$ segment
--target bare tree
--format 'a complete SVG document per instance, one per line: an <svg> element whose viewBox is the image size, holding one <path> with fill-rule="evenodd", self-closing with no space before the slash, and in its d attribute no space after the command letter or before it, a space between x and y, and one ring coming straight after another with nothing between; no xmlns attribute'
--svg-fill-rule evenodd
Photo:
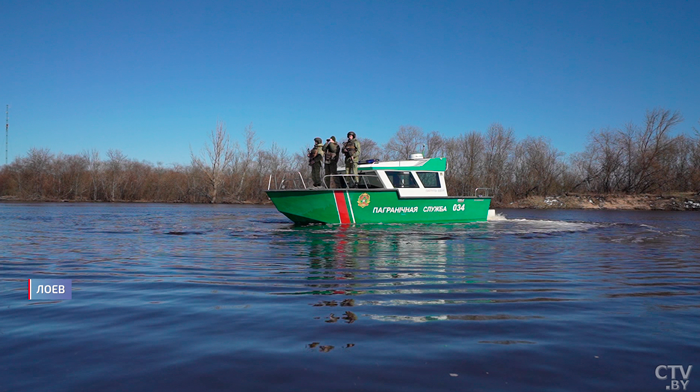
<svg viewBox="0 0 700 392"><path fill-rule="evenodd" d="M671 141L668 153L662 156L661 160L661 164L665 169L667 179L664 191L687 191L691 190L693 167L693 153L695 141L686 135L681 134L673 138Z"/></svg>
<svg viewBox="0 0 700 392"><path fill-rule="evenodd" d="M445 142L442 136L436 131L430 131L425 137L425 141L426 149L424 152L426 158L430 158L442 156L440 155L444 153L444 147Z"/></svg>
<svg viewBox="0 0 700 392"><path fill-rule="evenodd" d="M224 181L224 174L232 166L235 156L236 145L231 143L224 123L220 120L216 126L216 130L211 132L210 137L210 144L205 145L205 152L198 156L191 152L191 158L192 166L204 174L209 187L209 197L211 203L216 203Z"/></svg>
<svg viewBox="0 0 700 392"><path fill-rule="evenodd" d="M30 188L32 193L32 198L37 199L43 198L46 193L47 188L51 188L47 182L51 165L54 157L48 149L42 148L43 149L32 148L29 152L26 164L26 173L29 179Z"/></svg>
<svg viewBox="0 0 700 392"><path fill-rule="evenodd" d="M72 194L73 194L73 200L80 200L84 198L83 189L85 189L85 179L88 166L88 162L82 155L71 155L66 157L66 162L68 177L67 181L70 181ZM66 196L66 198L70 197L70 191Z"/></svg>
<svg viewBox="0 0 700 392"><path fill-rule="evenodd" d="M485 185L492 188L496 194L500 193L501 189L507 180L507 171L512 162L512 156L515 143L515 138L512 128L505 129L500 123L494 123L489 126L486 134L485 143Z"/></svg>
<svg viewBox="0 0 700 392"><path fill-rule="evenodd" d="M290 157L286 149L281 149L274 141L269 150L262 150L258 152L257 167L257 172L260 176L262 181L269 181L266 183L261 183L257 190L255 197L257 201L265 200L266 196L263 191L269 183L275 189L279 186L282 180L286 178L296 178L296 173L293 169L295 165L295 157ZM305 166L308 168L308 161Z"/></svg>
<svg viewBox="0 0 700 392"><path fill-rule="evenodd" d="M3 166L3 171L7 171L10 173L9 177L15 181L16 187L16 191L15 195L22 198L26 198L27 189L29 185L28 185L26 173L27 159L23 157L16 157L10 165ZM9 184L7 188L10 188Z"/></svg>
<svg viewBox="0 0 700 392"><path fill-rule="evenodd" d="M387 159L394 160L406 159L413 153L420 151L425 140L425 136L421 128L419 127L407 125L408 126L401 126L398 131L386 144L384 149L386 153Z"/></svg>
<svg viewBox="0 0 700 392"><path fill-rule="evenodd" d="M548 140L542 137L538 138L529 137L518 143L515 152L514 180L513 189L517 197L527 197L531 195L539 195L544 196L557 190L557 181L561 179L562 172L565 166L559 159L563 154L551 146Z"/></svg>
<svg viewBox="0 0 700 392"><path fill-rule="evenodd" d="M477 132L473 131L466 135L461 135L458 137L445 140L445 154L450 166L450 168L445 175L450 192L457 195L467 195L472 194L475 188L483 185L481 173L482 173L484 143L483 136Z"/></svg>
<svg viewBox="0 0 700 392"><path fill-rule="evenodd" d="M121 191L123 179L123 175L127 159L125 155L119 150L110 149L107 153L109 159L106 163L106 175L109 187L110 197L110 201L115 201L118 199L122 199ZM116 193L119 188L120 192Z"/></svg>
<svg viewBox="0 0 700 392"><path fill-rule="evenodd" d="M91 185L92 197L93 202L98 200L98 189L100 182L100 170L102 164L99 157L99 152L95 149L93 149L89 151L84 151L82 155L87 162L87 169L89 173Z"/></svg>
<svg viewBox="0 0 700 392"><path fill-rule="evenodd" d="M311 179L311 167L309 164L308 152L311 150L307 148L303 148L293 155L292 160L291 170L288 177L286 177L286 181L292 181L287 183L286 187L291 187L294 183L297 187L301 187L303 185L297 183L297 173L300 173L305 180L304 184L308 184Z"/></svg>
<svg viewBox="0 0 700 392"><path fill-rule="evenodd" d="M672 130L682 119L679 113L661 109L647 111L644 126L628 125L621 130L607 128L592 132L585 150L564 161L561 154L546 139L530 137L518 142L513 135L513 131L495 123L485 132L472 132L445 139L437 131L425 135L417 127L402 127L387 146L393 148L393 157L404 159L411 153L422 150L427 157L446 156L450 165L445 177L451 194L470 195L476 186L489 186L497 190L496 197L502 201L534 195L548 195L577 190L603 193L622 192L634 193L700 190L700 130L691 135L670 136ZM31 200L71 199L76 200L141 200L183 202L221 202L230 196L239 201L266 201L265 190L271 175L278 186L285 177L285 187L300 186L298 170L308 176L310 171L305 150L291 154L274 144L264 150L250 124L246 129L244 151L229 141L223 123L218 123L216 130L211 132L211 141L198 157L192 154L192 165L176 165L170 168L129 159L121 151L109 150L107 161L101 161L97 150L86 151L79 155L53 154L47 149L31 149L25 157L17 157L11 164L0 167L0 195ZM370 138L362 140L363 158L387 158Z"/></svg>
<svg viewBox="0 0 700 392"><path fill-rule="evenodd" d="M363 138L358 140L361 144L361 154L363 159L385 159L380 148L375 141L369 138Z"/></svg>
<svg viewBox="0 0 700 392"><path fill-rule="evenodd" d="M622 134L626 158L627 176L627 182L626 193L643 193L651 190L656 186L665 182L667 178L664 174L662 168L659 164L664 154L667 154L671 145L669 134L673 127L683 121L681 113L663 109L647 110L645 126L642 130L633 124L627 124L626 132Z"/></svg>
<svg viewBox="0 0 700 392"><path fill-rule="evenodd" d="M464 152L465 164L465 171L463 174L466 179L466 183L469 187L464 194L471 194L473 189L483 185L481 177L483 164L484 140L483 136L477 132L470 132L465 139L462 139L462 148Z"/></svg>
<svg viewBox="0 0 700 392"><path fill-rule="evenodd" d="M588 144L583 152L574 156L572 161L581 175L581 180L573 187L577 188L585 183L588 190L598 192L612 192L620 190L625 180L625 147L629 145L621 132L617 130L604 129L604 130L591 132Z"/></svg>
<svg viewBox="0 0 700 392"><path fill-rule="evenodd" d="M250 189L245 189L245 182L250 174L249 172L255 164L262 142L259 142L253 129L252 122L244 129L245 141L245 148L242 159L236 161L233 164L235 171L240 178L236 192L236 198L240 201L247 196L247 194Z"/></svg>
<svg viewBox="0 0 700 392"><path fill-rule="evenodd" d="M691 145L689 155L689 163L690 167L689 180L689 188L696 192L700 196L700 119L698 122L699 127L697 128L693 127L695 138L690 137L689 145Z"/></svg>

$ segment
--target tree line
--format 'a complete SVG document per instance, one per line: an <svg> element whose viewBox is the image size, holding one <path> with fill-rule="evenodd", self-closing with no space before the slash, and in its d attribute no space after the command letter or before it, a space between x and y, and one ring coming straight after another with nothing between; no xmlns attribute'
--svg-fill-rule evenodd
<svg viewBox="0 0 700 392"><path fill-rule="evenodd" d="M402 126L386 144L380 145L369 138L358 136L362 146L362 159L394 160L407 158L411 153L422 152L425 157L446 157L449 165L445 178L451 195L472 195L477 187L491 187L498 201L507 202L537 195L543 196L567 193L628 194L700 191L700 133L671 135L674 128L683 121L681 114L664 109L648 110L641 126L631 122L620 129L607 128L591 132L584 150L566 157L544 137L528 137L517 141L513 129L494 123L484 132L475 131L447 138L435 131L427 132L416 126ZM264 191L268 188L301 186L301 178L308 184L310 175L305 149L292 153L274 143L266 148L250 125L243 130L243 144L230 139L224 123L219 122L204 149L200 153L191 152L190 164L165 166L127 158L120 150L109 150L104 157L94 149L76 155L56 154L47 149L35 148L0 169L0 196L29 200L111 201L143 201L199 203L257 203L267 201Z"/></svg>

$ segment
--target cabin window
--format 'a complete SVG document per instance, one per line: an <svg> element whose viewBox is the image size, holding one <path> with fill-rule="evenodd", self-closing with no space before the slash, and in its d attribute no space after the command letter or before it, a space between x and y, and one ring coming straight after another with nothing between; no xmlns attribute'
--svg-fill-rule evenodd
<svg viewBox="0 0 700 392"><path fill-rule="evenodd" d="M425 188L441 188L441 183L440 185L439 177L437 172L417 172L418 177Z"/></svg>
<svg viewBox="0 0 700 392"><path fill-rule="evenodd" d="M372 188L384 188L383 184L374 171L369 172L361 172L360 174L359 183L361 187Z"/></svg>
<svg viewBox="0 0 700 392"><path fill-rule="evenodd" d="M394 188L420 188L417 182L414 178L409 171L387 171L386 174L392 184Z"/></svg>

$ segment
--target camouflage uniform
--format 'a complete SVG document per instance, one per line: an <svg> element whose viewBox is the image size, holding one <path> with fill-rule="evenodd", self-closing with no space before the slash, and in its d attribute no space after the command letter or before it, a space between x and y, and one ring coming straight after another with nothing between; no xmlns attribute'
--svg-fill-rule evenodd
<svg viewBox="0 0 700 392"><path fill-rule="evenodd" d="M349 138L347 142L345 142L342 150L345 155L346 174L357 174L357 166L359 161L360 155L360 143L354 136L353 138ZM349 177L355 182L348 185L353 186L359 182L359 178L356 176L352 176L354 177Z"/></svg>
<svg viewBox="0 0 700 392"><path fill-rule="evenodd" d="M323 148L325 165L324 170L326 176L333 175L337 175L337 164L339 159L340 147L336 141L335 137L333 135L330 141L326 143ZM326 186L330 188L335 188L337 183L337 178L326 178Z"/></svg>
<svg viewBox="0 0 700 392"><path fill-rule="evenodd" d="M312 168L312 178L314 187L320 187L322 184L321 177L320 173L324 154L323 149L322 139L318 138L314 139L315 144L308 154L309 164Z"/></svg>

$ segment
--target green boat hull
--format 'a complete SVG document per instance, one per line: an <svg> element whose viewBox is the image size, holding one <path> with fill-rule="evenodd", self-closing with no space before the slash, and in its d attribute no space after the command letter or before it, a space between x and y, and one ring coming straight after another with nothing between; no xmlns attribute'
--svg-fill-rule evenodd
<svg viewBox="0 0 700 392"><path fill-rule="evenodd" d="M266 192L278 210L294 222L298 224L324 223L331 224L376 223L456 223L486 221L491 199L487 197L442 197L400 198L397 190L374 190L352 189L341 190L327 189L316 189L312 190L271 190Z"/></svg>

